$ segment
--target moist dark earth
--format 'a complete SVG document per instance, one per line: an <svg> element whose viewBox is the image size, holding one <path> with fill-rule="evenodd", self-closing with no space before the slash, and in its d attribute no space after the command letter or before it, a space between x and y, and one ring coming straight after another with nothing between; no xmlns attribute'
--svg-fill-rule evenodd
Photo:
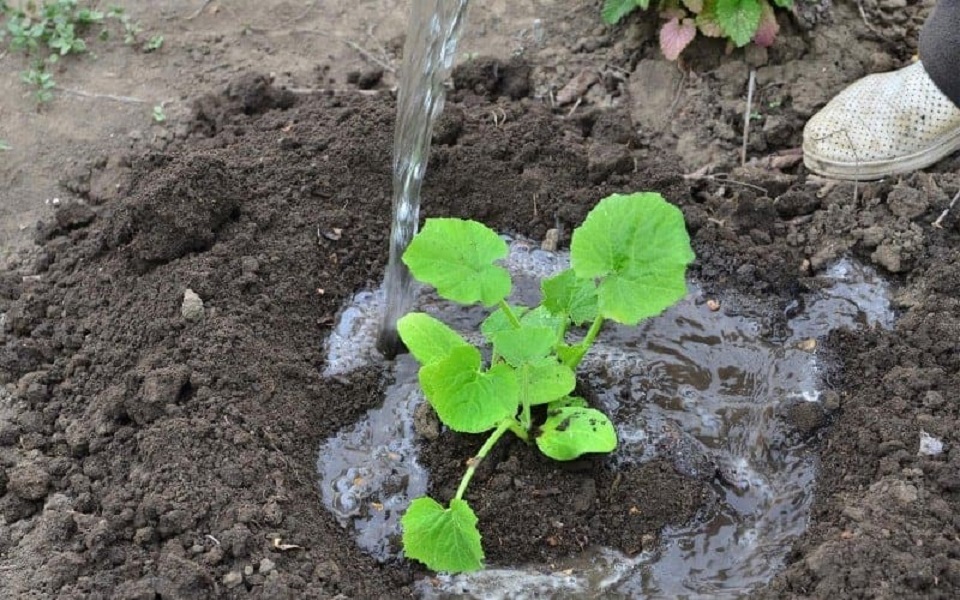
<svg viewBox="0 0 960 600"><path fill-rule="evenodd" d="M344 302L358 290L375 288L383 277L389 224L394 100L389 92L293 96L251 73L218 94L198 99L186 132L161 150L101 157L63 183L78 196L37 229L38 247L0 277L0 552L4 595L13 598L405 598L427 571L409 562L378 563L357 549L349 532L322 508L314 464L320 442L382 402L386 368L376 365L337 379L324 379L322 343ZM819 419L794 422L818 452L821 465L810 529L795 543L783 572L754 595L764 598L954 598L960 595L960 410L960 212L933 226L960 184L954 160L900 180L834 186L812 177L786 151L799 144L800 126L814 105L800 105L801 83L764 88L791 99L751 148L768 158L719 174L685 172L684 132L657 133L637 124L651 115L625 108L556 109L534 97L525 64L477 62L453 77L456 87L438 127L424 194L423 216L465 216L537 240L559 225L561 248L595 202L609 193L656 190L682 209L698 256L690 274L722 305L726 293L750 294L784 319L799 298L819 285L817 275L843 254L876 266L895 283L896 328L837 332L817 345L833 366L827 380L837 399ZM712 499L707 482L687 479L663 461L617 470L603 462L560 469L514 441L497 449L477 474L468 497L479 512L490 563L549 562L600 543L632 554L653 546L663 525L688 523ZM479 440L446 434L421 444L437 495L448 496ZM913 5L906 20L868 12L879 32L862 34L863 51L889 67L909 59L910 48L891 45L885 36L906 35L918 20ZM781 77L838 30L813 38L793 24L773 61ZM714 95L680 102L692 119L717 100L723 117L734 110L722 100L738 74L697 87ZM921 431L944 440L946 450L936 457L917 454ZM736 156L737 136L710 136L709 153ZM203 302L190 313L182 310L188 289ZM732 127L720 117L715 131ZM848 6L843 18L859 23Z"/></svg>

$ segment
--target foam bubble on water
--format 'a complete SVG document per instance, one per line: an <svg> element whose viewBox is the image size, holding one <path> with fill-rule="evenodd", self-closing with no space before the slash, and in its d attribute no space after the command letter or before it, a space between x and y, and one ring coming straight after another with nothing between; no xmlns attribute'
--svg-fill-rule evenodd
<svg viewBox="0 0 960 600"><path fill-rule="evenodd" d="M397 381L387 389L384 404L379 408L368 411L367 416L352 427L342 430L321 447L317 463L324 503L344 526L352 526L357 534L358 545L381 560L396 556L394 539L399 532L399 519L411 500L427 492L427 473L417 460L413 415L417 405L423 400L416 378L417 365L413 359L405 356L398 359L395 370Z"/></svg>
<svg viewBox="0 0 960 600"><path fill-rule="evenodd" d="M451 598L476 598L486 600L537 600L545 598L579 600L587 598L608 598L611 590L653 557L650 553L642 553L633 557L608 549L594 549L579 556L559 560L548 569L524 568L501 569L492 567L480 572L452 575L441 575L419 581L415 587L422 598L433 600Z"/></svg>
<svg viewBox="0 0 960 600"><path fill-rule="evenodd" d="M356 294L341 312L336 325L329 335L325 343L326 349L326 360L322 376L329 377L348 373L379 361L379 354L376 348L376 339L384 295L382 289L375 292L363 291Z"/></svg>

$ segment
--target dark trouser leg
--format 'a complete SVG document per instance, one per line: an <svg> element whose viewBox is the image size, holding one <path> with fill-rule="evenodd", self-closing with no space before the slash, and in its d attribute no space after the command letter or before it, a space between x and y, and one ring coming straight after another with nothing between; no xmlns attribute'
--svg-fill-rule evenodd
<svg viewBox="0 0 960 600"><path fill-rule="evenodd" d="M920 57L926 71L944 94L960 108L960 0L940 0L923 27L920 37Z"/></svg>

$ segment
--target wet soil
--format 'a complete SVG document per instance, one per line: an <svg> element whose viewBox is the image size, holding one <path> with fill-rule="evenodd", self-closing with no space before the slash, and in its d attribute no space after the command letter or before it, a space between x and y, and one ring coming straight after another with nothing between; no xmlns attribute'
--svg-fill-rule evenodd
<svg viewBox="0 0 960 600"><path fill-rule="evenodd" d="M376 366L339 379L323 379L321 344L345 299L382 279L388 227L393 101L388 92L289 95L249 75L193 105L178 134L151 148L104 155L68 179L73 193L36 233L38 245L0 274L0 588L6 597L69 598L407 598L424 570L405 562L378 564L322 508L313 464L319 443L378 403L387 382ZM896 283L896 329L837 333L818 345L834 366L826 423L812 430L821 463L811 528L797 543L783 572L756 597L957 597L960 586L960 407L960 214L932 226L960 184L950 158L924 174L860 186L825 184L781 156L798 142L803 120L846 80L909 60L910 48L890 41L913 37L926 7L912 3L900 12L866 2L866 22L853 5L840 4L810 37L802 24L786 24L781 44L766 57L777 96L763 96L769 115L750 148L755 164L737 168L735 118L742 99L746 53L720 60L693 57L679 96L668 96L682 118L653 130L653 113L626 100L634 92L616 76L602 80L577 111L521 95L516 79L491 81L489 69L463 72L439 128L425 191L424 216L461 215L537 239L559 225L562 245L595 201L614 191L657 190L684 211L698 257L691 274L721 303L728 289L751 294L784 319L831 261L846 253L879 267ZM600 542L634 553L655 542L661 525L688 521L710 496L661 462L620 474L609 468L559 469L512 442L494 453L471 487L493 562L545 561ZM590 34L562 47L561 57L575 57L562 72L611 59L628 72L668 76L641 24L633 21L618 40ZM445 434L426 451L439 495L445 495L478 442ZM559 74L546 49L531 73L530 94ZM945 441L942 455L918 455L921 431ZM188 288L202 300L202 310L183 301ZM809 78L832 60L828 78ZM851 33L860 44L831 45Z"/></svg>

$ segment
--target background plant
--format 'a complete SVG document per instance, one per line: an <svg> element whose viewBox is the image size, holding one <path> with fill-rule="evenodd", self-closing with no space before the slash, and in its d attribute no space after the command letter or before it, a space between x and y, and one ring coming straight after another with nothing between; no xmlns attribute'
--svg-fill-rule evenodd
<svg viewBox="0 0 960 600"><path fill-rule="evenodd" d="M606 319L629 325L658 314L686 294L685 271L693 256L681 212L654 193L610 196L597 204L571 238L571 268L541 282L542 302L537 308L507 304L512 285L508 271L495 263L508 255L507 244L493 231L478 222L455 219L429 219L402 257L414 277L435 287L441 297L464 305L480 304L497 309L479 327L491 351L487 364L480 349L438 320L424 313L410 313L398 321L399 336L421 365L418 377L423 393L441 421L453 431L465 433L492 432L468 466L454 497L446 507L430 497L415 498L402 519L404 553L438 571L472 571L483 567L483 552L477 518L463 496L479 464L503 435L509 431L557 461L572 460L586 453L607 453L617 448L616 428L604 414L571 395L576 385L575 370L595 341ZM571 329L590 324L583 337L571 335ZM539 417L533 413L536 406L546 409Z"/></svg>
<svg viewBox="0 0 960 600"><path fill-rule="evenodd" d="M87 53L90 36L94 34L101 40L107 40L111 35L108 23L117 23L127 45L136 45L141 28L138 23L130 19L122 7L111 7L103 11L88 3L81 4L78 0L53 0L12 2L0 0L0 43L4 43L10 51L19 51L32 58L29 68L21 73L21 80L35 90L35 98L39 104L51 100L55 83L51 69L65 56ZM141 47L144 52L156 51L163 45L163 36L154 36Z"/></svg>
<svg viewBox="0 0 960 600"><path fill-rule="evenodd" d="M707 37L725 37L733 46L742 47L752 41L758 45L766 47L772 45L779 28L773 6L788 9L793 9L793 0L605 0L602 10L602 18L608 24L615 24L637 9L646 10L653 5L660 17L667 22L662 24L659 35L661 49L668 60L675 60L693 40L698 32Z"/></svg>

